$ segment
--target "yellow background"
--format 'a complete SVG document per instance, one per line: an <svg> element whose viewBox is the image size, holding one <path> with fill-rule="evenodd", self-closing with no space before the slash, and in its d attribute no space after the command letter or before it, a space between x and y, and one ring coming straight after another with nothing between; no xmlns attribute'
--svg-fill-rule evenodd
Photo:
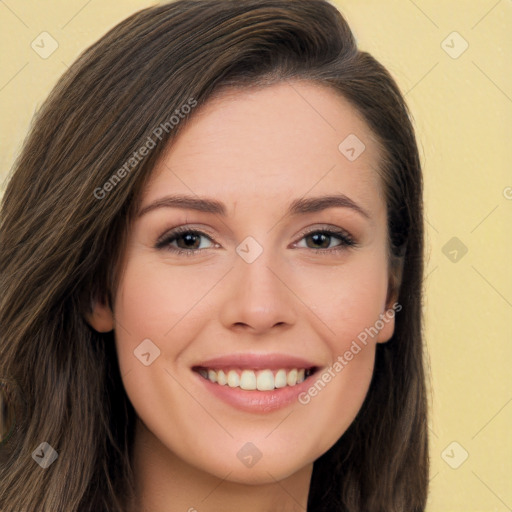
<svg viewBox="0 0 512 512"><path fill-rule="evenodd" d="M424 168L427 229L425 300L426 337L431 367L431 484L428 512L500 512L512 509L512 437L510 433L512 414L512 276L510 255L512 246L512 87L512 0L339 0L335 3L347 18L362 49L369 51L392 72L405 94L415 120ZM0 0L0 194L5 190L5 180L27 132L31 118L61 74L82 51L120 21L137 10L158 3L145 0L49 0ZM30 46L46 30L60 45L51 56L44 60ZM469 457L456 469L450 467L461 462L465 450ZM468 49L457 56L467 43Z"/></svg>

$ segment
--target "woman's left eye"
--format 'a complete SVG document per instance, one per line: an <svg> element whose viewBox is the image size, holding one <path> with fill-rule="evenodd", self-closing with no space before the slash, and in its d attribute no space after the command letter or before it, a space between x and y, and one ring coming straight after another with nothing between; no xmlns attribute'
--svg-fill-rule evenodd
<svg viewBox="0 0 512 512"><path fill-rule="evenodd" d="M211 237L200 231L184 228L178 228L158 239L154 248L168 250L177 254L185 254L189 256L196 254L203 250L213 247L214 243ZM311 249L319 253L330 253L343 250L357 245L351 235L344 231L336 231L323 229L304 233L300 241L305 240L307 244L298 247ZM208 247L201 247L201 238L207 239L213 244ZM319 247L311 247L306 240L310 240ZM337 239L340 242L332 247L332 241Z"/></svg>
<svg viewBox="0 0 512 512"><path fill-rule="evenodd" d="M331 252L343 250L348 247L352 247L356 245L356 243L352 236L343 231L323 230L316 230L305 234L301 240L306 240L310 239L313 243L322 246L320 247L311 247L306 244L306 247L321 252ZM330 246L333 239L338 239L339 243L334 246Z"/></svg>

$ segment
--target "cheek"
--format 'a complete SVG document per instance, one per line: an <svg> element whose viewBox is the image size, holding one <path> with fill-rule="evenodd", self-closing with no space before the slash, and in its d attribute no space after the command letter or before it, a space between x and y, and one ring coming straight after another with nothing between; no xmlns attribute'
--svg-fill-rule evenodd
<svg viewBox="0 0 512 512"><path fill-rule="evenodd" d="M332 414L339 418L345 416L349 419L352 410L354 416L363 400L372 377L375 353L375 347L354 340L345 346L346 350L334 357L332 363L314 376L309 387L299 399L299 403L307 405L318 397L322 396L322 407L328 415ZM340 411L344 412L340 415Z"/></svg>
<svg viewBox="0 0 512 512"><path fill-rule="evenodd" d="M322 454L329 449L343 435L353 422L361 408L369 388L373 372L375 350L375 346L364 346L360 344L359 348L354 346L346 352L350 354L350 361L346 355L338 356L331 366L315 376L307 390L299 396L299 402L308 418L315 421L311 426L311 431L317 430L318 448Z"/></svg>
<svg viewBox="0 0 512 512"><path fill-rule="evenodd" d="M329 349L330 365L314 376L310 386L303 395L299 397L299 402L305 409L304 413L313 417L324 427L322 438L322 449L328 449L342 435L354 420L364 401L373 375L376 342L374 338L376 334L375 326L383 309L387 292L387 280L386 261L382 254L375 252L366 258L354 259L344 265L331 269L328 275L321 269L302 272L304 285L302 293L309 305L321 322L316 322Z"/></svg>
<svg viewBox="0 0 512 512"><path fill-rule="evenodd" d="M126 266L117 294L115 306L115 340L121 374L125 390L138 416L155 432L166 438L168 425L181 420L174 411L188 410L189 400L174 372L176 360L201 330L200 318L208 318L207 303L201 299L212 285L212 278L179 268L155 264L142 257L134 255ZM180 442L185 443L193 452L194 440L184 426L180 431Z"/></svg>
<svg viewBox="0 0 512 512"><path fill-rule="evenodd" d="M321 321L322 329L331 348L331 352L336 356L342 354L349 349L351 343L360 333L373 326L385 309L385 304L388 288L387 262L381 253L375 252L360 258L354 257L345 264L329 269L328 274L323 268L311 268L297 272L297 283L303 283L300 287L304 301ZM368 341L373 341L370 336Z"/></svg>
<svg viewBox="0 0 512 512"><path fill-rule="evenodd" d="M145 339L151 339L163 354L180 352L181 347L178 340L182 337L175 334L185 327L193 331L197 317L206 315L204 309L208 301L201 300L215 282L214 277L203 270L189 271L185 269L156 264L141 257L134 256L126 267L116 298L115 317L117 326L116 336L120 358L128 364L129 356L133 357L133 350Z"/></svg>

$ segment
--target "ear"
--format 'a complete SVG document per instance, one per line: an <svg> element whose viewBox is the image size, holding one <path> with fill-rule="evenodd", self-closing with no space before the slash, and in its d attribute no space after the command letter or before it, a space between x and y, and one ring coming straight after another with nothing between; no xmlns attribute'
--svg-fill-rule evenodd
<svg viewBox="0 0 512 512"><path fill-rule="evenodd" d="M380 316L377 327L382 327L379 332L376 338L376 343L384 343L390 340L393 335L395 327L395 316L402 308L398 301L399 294L403 271L404 258L403 254L399 256L392 255L391 259L390 270L390 275L388 283L388 290L386 299L386 303Z"/></svg>
<svg viewBox="0 0 512 512"><path fill-rule="evenodd" d="M85 316L88 323L98 332L108 332L114 330L114 323L113 314L110 307L102 301L95 299L92 302L90 310L86 312Z"/></svg>

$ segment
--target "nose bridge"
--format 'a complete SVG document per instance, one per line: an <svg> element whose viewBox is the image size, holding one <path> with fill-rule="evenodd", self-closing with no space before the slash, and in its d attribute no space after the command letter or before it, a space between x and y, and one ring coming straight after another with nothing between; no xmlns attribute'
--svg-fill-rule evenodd
<svg viewBox="0 0 512 512"><path fill-rule="evenodd" d="M226 327L243 324L255 331L263 331L279 324L292 324L296 318L295 304L293 300L293 294L284 283L287 279L282 275L284 267L277 250L270 247L270 237L266 237L264 243L260 243L251 237L247 237L236 249L237 254L231 278L232 285L230 286L223 314L223 321Z"/></svg>
<svg viewBox="0 0 512 512"><path fill-rule="evenodd" d="M275 268L277 268L275 255L270 249L262 253L255 261L248 263L245 261L239 261L236 266L241 278L242 291L244 292L242 295L256 303L261 302L268 305L281 294L282 283L277 277Z"/></svg>
<svg viewBox="0 0 512 512"><path fill-rule="evenodd" d="M268 310L272 309L279 298L284 299L282 287L282 282L276 277L276 268L278 272L277 258L276 251L269 246L268 239L265 248L258 249L256 245L257 242L249 240L242 244L237 248L237 253L243 254L235 265L235 271L240 277L240 293L239 298L255 309ZM241 252L249 247L249 253ZM243 257L248 255L252 256L249 258Z"/></svg>

